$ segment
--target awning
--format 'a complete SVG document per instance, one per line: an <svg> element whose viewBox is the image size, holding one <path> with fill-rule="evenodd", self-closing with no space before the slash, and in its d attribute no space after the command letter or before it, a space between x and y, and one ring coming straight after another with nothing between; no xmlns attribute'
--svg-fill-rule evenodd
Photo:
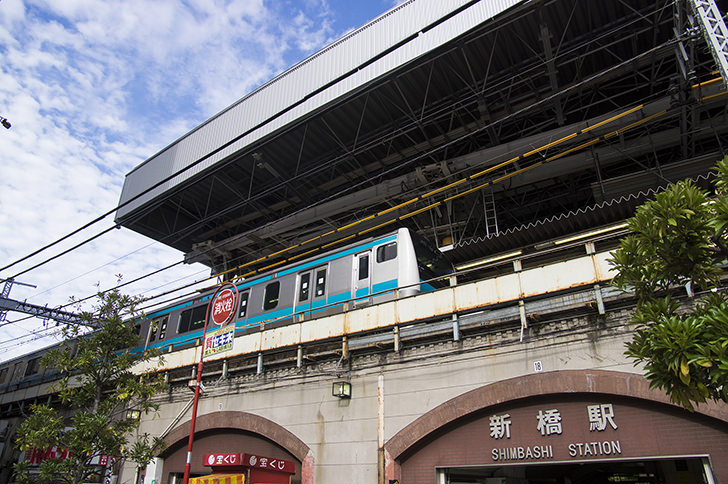
<svg viewBox="0 0 728 484"><path fill-rule="evenodd" d="M212 475L203 476L189 479L189 484L244 484L245 478L245 474L210 474Z"/></svg>

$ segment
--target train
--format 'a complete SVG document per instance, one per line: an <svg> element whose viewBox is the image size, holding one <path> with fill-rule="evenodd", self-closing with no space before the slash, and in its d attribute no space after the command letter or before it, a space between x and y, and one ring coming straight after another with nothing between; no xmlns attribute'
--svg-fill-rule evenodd
<svg viewBox="0 0 728 484"><path fill-rule="evenodd" d="M282 266L272 271L234 282L239 296L233 321L236 336L266 328L274 328L347 310L409 296L447 286L454 269L440 251L431 247L428 242L407 228L400 228L389 233L357 241L348 245ZM149 313L135 323L139 338L139 345L131 352L141 352L152 349L167 352L195 346L203 334L206 313L210 298L214 295L212 290ZM27 386L45 381L52 375L37 366L44 351L40 350L0 364L0 394L11 385Z"/></svg>
<svg viewBox="0 0 728 484"><path fill-rule="evenodd" d="M426 241L405 227L384 235L367 239L293 263L249 279L235 282L239 295L233 323L236 335L259 330L261 326L273 328L342 311L429 291L448 284L448 279L454 268L440 252L430 247ZM202 335L208 303L213 294L207 293L148 314L139 327L140 346L133 351L153 349L172 351L193 346Z"/></svg>

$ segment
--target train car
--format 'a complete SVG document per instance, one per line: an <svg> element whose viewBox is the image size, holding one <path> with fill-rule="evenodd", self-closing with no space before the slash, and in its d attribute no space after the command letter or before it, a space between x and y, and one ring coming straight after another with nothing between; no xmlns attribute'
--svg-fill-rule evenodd
<svg viewBox="0 0 728 484"><path fill-rule="evenodd" d="M250 279L236 282L239 293L237 313L234 321L236 334L259 330L261 324L268 328L281 326L304 320L412 295L447 285L446 277L452 273L452 266L440 252L429 247L426 242L404 227L394 232L365 240L282 267L274 271ZM206 311L211 294L205 294L149 314L140 324L140 347L134 351L142 351L152 348L171 351L195 345L202 336Z"/></svg>
<svg viewBox="0 0 728 484"><path fill-rule="evenodd" d="M5 361L0 364L0 394L4 394L12 391L19 390L36 385L57 379L61 373L56 369L41 367L40 362L41 358L48 351L60 347L60 343L49 347L40 349L24 355Z"/></svg>

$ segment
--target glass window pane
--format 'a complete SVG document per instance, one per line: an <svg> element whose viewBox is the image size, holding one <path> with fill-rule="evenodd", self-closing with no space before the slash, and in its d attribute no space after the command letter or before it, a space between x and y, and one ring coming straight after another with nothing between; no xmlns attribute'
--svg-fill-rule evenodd
<svg viewBox="0 0 728 484"><path fill-rule="evenodd" d="M305 273L300 276L299 298L299 302L308 300L309 295L310 281L310 273Z"/></svg>
<svg viewBox="0 0 728 484"><path fill-rule="evenodd" d="M263 310L269 310L275 308L278 304L279 297L280 283L278 280L267 285L265 289L264 297Z"/></svg>
<svg viewBox="0 0 728 484"><path fill-rule="evenodd" d="M377 255L376 259L378 263L379 263L394 259L397 257L397 242L392 242L387 244L377 247Z"/></svg>
<svg viewBox="0 0 728 484"><path fill-rule="evenodd" d="M326 268L317 270L316 275L315 297L319 297L323 296L325 292L326 274Z"/></svg>
<svg viewBox="0 0 728 484"><path fill-rule="evenodd" d="M203 328L205 320L207 305L202 305L194 308L188 309L182 312L180 316L180 320L178 328L178 332L179 334Z"/></svg>
<svg viewBox="0 0 728 484"><path fill-rule="evenodd" d="M245 292L240 295L240 304L239 317L245 317L247 312L247 306L249 294L249 292Z"/></svg>
<svg viewBox="0 0 728 484"><path fill-rule="evenodd" d="M369 277L369 255L359 256L359 271L358 269L359 276L359 280L363 280Z"/></svg>

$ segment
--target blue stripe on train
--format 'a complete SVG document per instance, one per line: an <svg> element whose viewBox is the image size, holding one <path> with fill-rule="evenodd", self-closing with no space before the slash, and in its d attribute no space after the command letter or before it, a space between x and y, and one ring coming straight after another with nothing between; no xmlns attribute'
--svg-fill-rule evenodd
<svg viewBox="0 0 728 484"><path fill-rule="evenodd" d="M342 306L345 301L351 299L351 293L347 291L330 296L327 300L323 299L302 305L296 306L295 313L301 313L306 312L317 313L332 308ZM241 320L235 322L236 335L247 329L257 326L264 321L278 319L293 315L293 307L287 307L253 317ZM148 349L157 349L188 344L198 338L202 337L203 330L199 329L176 337L171 339L156 342L148 345ZM398 279L393 279L373 285L373 292L392 290L397 287ZM368 294L368 288L357 290L356 297L365 296ZM144 350L141 346L130 351L134 354ZM192 303L190 302L176 307L183 307ZM365 294L359 294L364 290ZM340 302L343 304L335 304Z"/></svg>
<svg viewBox="0 0 728 484"><path fill-rule="evenodd" d="M280 277L301 271L339 258L345 256L357 253L383 243L387 243L396 240L397 234L393 235L351 248L347 250L335 253L328 256L313 260L307 263L276 273L276 277ZM177 309L191 306L194 301L189 301L149 314L146 318L151 319L166 314ZM236 285L239 291L270 280L273 276L269 275L264 277L253 279L251 281ZM204 301L209 300L212 295L207 295L200 300Z"/></svg>

